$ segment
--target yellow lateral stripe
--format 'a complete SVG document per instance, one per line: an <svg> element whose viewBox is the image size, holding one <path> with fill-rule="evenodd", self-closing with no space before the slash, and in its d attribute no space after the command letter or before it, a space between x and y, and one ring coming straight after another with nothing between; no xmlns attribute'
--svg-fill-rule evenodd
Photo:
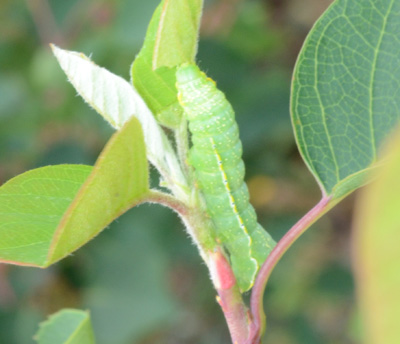
<svg viewBox="0 0 400 344"><path fill-rule="evenodd" d="M228 179L223 167L221 156L219 154L216 148L215 142L213 138L211 137L210 139L211 141L214 153L217 158L218 167L221 174L223 178L223 182L226 190L228 192L231 205L231 207L239 223L241 229L243 229L244 233L248 236L249 240L250 255L251 255L251 251L252 239L248 232L248 231L237 209L236 205L235 200L231 192Z"/></svg>

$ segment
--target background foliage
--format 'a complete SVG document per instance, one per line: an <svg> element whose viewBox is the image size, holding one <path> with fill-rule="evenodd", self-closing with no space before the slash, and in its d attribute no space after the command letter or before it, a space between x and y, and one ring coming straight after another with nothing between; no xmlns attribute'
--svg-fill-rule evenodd
<svg viewBox="0 0 400 344"><path fill-rule="evenodd" d="M144 205L127 213L83 249L47 270L0 265L0 343L15 344L31 343L39 322L62 307L90 309L98 344L159 343L228 343L228 334L205 268L175 215L162 207ZM92 164L113 130L76 95L51 53L47 43L53 42L66 49L85 52L98 64L129 80L129 66L140 49L149 19L159 0L58 1L20 2L5 0L0 3L0 162L0 184L25 170L50 164L71 163ZM319 200L320 192L297 152L289 116L289 86L295 59L306 34L330 1L216 0L207 2L204 16L198 57L199 65L213 77L232 103L239 123L251 197L264 227L277 239L301 216ZM266 295L269 330L265 342L287 344L358 343L358 335L353 283L349 265L349 230L352 198L342 203L304 235L288 253L273 273ZM152 185L157 185L157 176L152 175Z"/></svg>

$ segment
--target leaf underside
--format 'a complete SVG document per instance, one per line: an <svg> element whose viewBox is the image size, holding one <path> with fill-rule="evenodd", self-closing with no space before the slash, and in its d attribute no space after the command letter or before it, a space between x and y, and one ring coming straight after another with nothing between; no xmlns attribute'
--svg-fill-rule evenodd
<svg viewBox="0 0 400 344"><path fill-rule="evenodd" d="M164 179L167 180L175 194L182 194L181 187L186 184L181 169L174 151L167 137L157 123L148 107L142 98L132 86L127 81L103 68L96 65L87 57L83 54L64 50L52 45L53 51L69 80L82 98L110 123L115 128L120 129L128 119L134 116L139 119L143 130L146 146L147 156L150 162L157 168ZM161 90L158 90L159 94L162 94Z"/></svg>
<svg viewBox="0 0 400 344"><path fill-rule="evenodd" d="M395 0L381 0L377 1L363 0L356 1L336 0L318 21L310 33L299 56L294 73L291 104L292 120L299 149L306 163L318 182L324 194L340 199L366 182L362 175L378 159L380 145L396 125L400 115L400 40L398 36L400 29L400 2Z"/></svg>

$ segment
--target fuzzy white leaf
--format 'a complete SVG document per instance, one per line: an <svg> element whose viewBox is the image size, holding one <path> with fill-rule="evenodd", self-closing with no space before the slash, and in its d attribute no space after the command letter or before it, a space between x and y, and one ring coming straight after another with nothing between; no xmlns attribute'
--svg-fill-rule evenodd
<svg viewBox="0 0 400 344"><path fill-rule="evenodd" d="M110 123L115 129L120 129L131 116L136 116L141 123L145 139L148 159L158 170L176 196L182 199L186 197L186 182L174 151L165 134L155 120L153 115L141 97L131 84L122 78L95 64L88 57L81 53L64 50L52 45L53 51L61 67L74 87L82 98Z"/></svg>

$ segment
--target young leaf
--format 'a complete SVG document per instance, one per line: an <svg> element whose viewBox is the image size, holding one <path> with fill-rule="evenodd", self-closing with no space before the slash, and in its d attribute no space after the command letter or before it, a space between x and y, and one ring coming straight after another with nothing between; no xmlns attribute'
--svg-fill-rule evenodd
<svg viewBox="0 0 400 344"><path fill-rule="evenodd" d="M52 241L48 257L48 265L64 257L84 244L91 239L116 218L132 207L140 202L149 190L148 171L143 135L139 121L133 116L121 130L114 134L103 150L96 163L91 174L82 187L59 224Z"/></svg>
<svg viewBox="0 0 400 344"><path fill-rule="evenodd" d="M377 158L379 149L381 143L398 121L400 104L399 90L400 84L400 40L398 39L400 2L392 0L373 1L367 0L352 1L344 0L336 0L318 21L310 33L299 56L294 75L292 94L292 120L298 145L303 158L320 185L324 195L332 196L337 201L366 182L363 175Z"/></svg>
<svg viewBox="0 0 400 344"><path fill-rule="evenodd" d="M400 140L398 135L388 146L390 155L386 164L382 167L374 182L370 185L359 195L355 220L355 232L353 239L356 276L358 294L364 322L364 343L371 344L400 344L400 333L398 329L398 324L400 317L400 253L398 240L400 233L400 184L399 180L400 170Z"/></svg>
<svg viewBox="0 0 400 344"><path fill-rule="evenodd" d="M163 6L159 23L158 30L154 47L153 66L153 70L162 67L174 67L186 63L193 63L197 50L197 44L199 27L202 10L202 0L165 0Z"/></svg>
<svg viewBox="0 0 400 344"><path fill-rule="evenodd" d="M35 337L38 344L95 344L95 339L90 319L90 315L88 312L72 309L64 309L50 316L49 319L40 324L40 328Z"/></svg>
<svg viewBox="0 0 400 344"><path fill-rule="evenodd" d="M165 125L173 127L178 125L182 115L182 111L177 100L177 91L175 86L176 80L175 76L176 68L163 67L153 70L153 58L156 39L161 16L165 0L160 3L156 9L150 22L142 49L134 61L131 68L131 78L134 86L145 100L147 104L160 122ZM163 121L163 117L166 117L166 121Z"/></svg>
<svg viewBox="0 0 400 344"><path fill-rule="evenodd" d="M81 97L111 124L115 129L120 129L127 120L134 115L138 117L152 117L140 96L125 80L103 68L96 65L84 54L61 49L54 45L50 45L61 67L66 74L69 80Z"/></svg>
<svg viewBox="0 0 400 344"><path fill-rule="evenodd" d="M202 0L181 0L175 1L163 0L155 11L148 28L142 49L136 58L131 69L132 83L143 97L150 108L156 115L161 124L171 127L175 127L181 122L182 110L177 101L177 91L175 86L176 80L175 76L176 70L175 66L179 65L185 62L193 62L197 49L198 30L202 6Z"/></svg>
<svg viewBox="0 0 400 344"><path fill-rule="evenodd" d="M114 219L141 200L148 191L148 175L143 138L139 122L134 116L120 131L114 134L101 154L94 167L75 165L48 166L30 171L14 178L0 188L0 260L15 264L45 267L69 254L92 238Z"/></svg>
<svg viewBox="0 0 400 344"><path fill-rule="evenodd" d="M72 84L85 101L89 104L113 126L118 129L131 117L134 116L138 118L142 126L146 145L146 150L149 161L157 168L176 194L181 196L186 194L180 190L186 183L179 164L171 145L164 133L158 125L149 109L140 96L127 81L94 64L90 59L80 53L63 50L53 45L52 49L60 64Z"/></svg>

